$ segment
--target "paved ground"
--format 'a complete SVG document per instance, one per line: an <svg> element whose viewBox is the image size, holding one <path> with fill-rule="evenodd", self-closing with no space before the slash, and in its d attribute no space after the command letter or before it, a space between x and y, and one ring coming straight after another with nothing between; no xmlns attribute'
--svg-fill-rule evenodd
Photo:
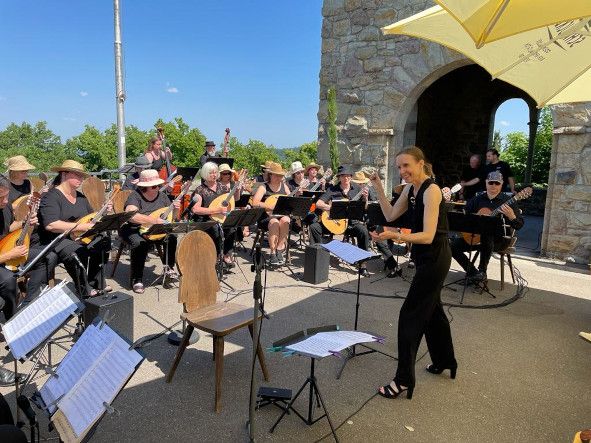
<svg viewBox="0 0 591 443"><path fill-rule="evenodd" d="M427 441L456 442L571 441L575 431L591 426L590 366L591 345L577 337L578 331L591 329L591 276L553 261L522 257L513 261L529 287L521 298L505 306L494 307L512 299L518 288L509 281L502 293L499 289L498 260L493 259L490 266L491 290L497 298L467 291L464 307L457 306L461 294L445 289L442 298L453 306L448 308L459 367L457 379L425 373L424 367L430 360L423 342L417 364L417 385L413 399L388 400L375 396L376 388L392 379L396 361L379 353L359 357L348 364L340 381L334 378L341 361L336 358L326 358L317 364L318 383L342 441ZM105 417L92 440L96 442L170 442L175 441L242 442L249 440L245 425L248 414L249 370L252 343L246 330L229 335L226 345L222 413L213 412L214 369L211 356L212 340L207 334L187 350L171 385L163 381L176 350L161 337L143 349L146 360L114 404L121 414ZM336 323L347 329L353 326L355 307L355 273L345 268L330 268L330 282L314 286L297 280L302 271L302 253L296 251L292 271L267 273L266 308L272 317L263 326L262 340L264 347L279 338L306 327ZM363 280L359 327L388 337L381 350L396 356L396 327L399 308L409 285L404 279L383 279L377 262L372 269L376 274ZM181 310L174 290L149 289L143 296L134 296L135 340L158 332L177 321ZM287 416L272 435L268 431L280 411L269 406L257 412L255 424L256 441L317 441L330 431L325 419L309 427L294 416ZM308 360L298 357L284 358L281 354L265 353L272 379L264 384L259 370L255 383L296 389L306 380ZM240 258L244 275L237 268L227 281L237 290L220 292L220 299L251 305L253 275L244 257ZM128 263L124 258L113 284L118 287L127 281ZM161 269L155 258L151 259L146 278ZM13 389L1 387L0 391L14 404ZM448 281L461 277L454 263ZM296 403L305 410L306 396ZM412 270L405 269L405 278L412 279ZM43 436L50 435L42 425ZM43 377L34 381L41 386Z"/></svg>

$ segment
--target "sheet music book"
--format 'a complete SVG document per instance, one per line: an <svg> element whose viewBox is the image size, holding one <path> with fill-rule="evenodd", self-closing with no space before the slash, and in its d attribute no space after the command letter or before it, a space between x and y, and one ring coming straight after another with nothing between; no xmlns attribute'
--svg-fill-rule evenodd
<svg viewBox="0 0 591 443"><path fill-rule="evenodd" d="M332 331L318 333L297 343L285 347L286 350L295 352L302 355L315 358L321 358L333 355L338 355L342 350L360 343L373 342L383 342L384 338L364 332L356 331Z"/></svg>
<svg viewBox="0 0 591 443"><path fill-rule="evenodd" d="M53 414L51 419L64 442L80 442L107 410L105 403L109 406L131 377L144 358L134 349L130 349L130 345L107 325L99 326L91 324L84 332L57 368L56 375L52 375L38 392L49 413Z"/></svg>
<svg viewBox="0 0 591 443"><path fill-rule="evenodd" d="M66 286L66 280L51 288L46 287L37 298L24 308L16 313L2 328L7 343L15 359L23 359L47 339L73 315L84 307Z"/></svg>
<svg viewBox="0 0 591 443"><path fill-rule="evenodd" d="M379 258L379 255L364 250L352 244L336 240L332 240L331 242L321 245L331 253L349 264L355 265L370 259Z"/></svg>

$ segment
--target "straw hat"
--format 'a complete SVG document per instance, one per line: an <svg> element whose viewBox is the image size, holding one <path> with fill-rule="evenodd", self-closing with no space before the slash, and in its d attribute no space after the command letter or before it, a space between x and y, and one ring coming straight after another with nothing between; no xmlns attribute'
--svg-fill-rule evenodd
<svg viewBox="0 0 591 443"><path fill-rule="evenodd" d="M264 169L268 169L273 162L269 160L268 160L263 164L259 166Z"/></svg>
<svg viewBox="0 0 591 443"><path fill-rule="evenodd" d="M306 166L305 170L305 174L308 174L310 168L316 168L319 172L321 168L321 165L317 164L314 162L313 162Z"/></svg>
<svg viewBox="0 0 591 443"><path fill-rule="evenodd" d="M358 171L353 174L351 182L359 184L364 184L369 182L369 178L361 171Z"/></svg>
<svg viewBox="0 0 591 443"><path fill-rule="evenodd" d="M270 164L267 170L268 173L278 175L285 176L286 172L280 164L275 162L270 162Z"/></svg>
<svg viewBox="0 0 591 443"><path fill-rule="evenodd" d="M164 183L165 181L159 177L158 171L151 169L147 169L140 172L139 179L137 185L139 187L145 187L156 186Z"/></svg>
<svg viewBox="0 0 591 443"><path fill-rule="evenodd" d="M74 160L66 160L59 166L51 167L51 171L56 172L76 172L81 174L87 177L89 174L85 170L84 166L80 163Z"/></svg>
<svg viewBox="0 0 591 443"><path fill-rule="evenodd" d="M301 162L300 161L296 161L292 163L290 167L290 173L293 174L300 171L304 171L304 168Z"/></svg>
<svg viewBox="0 0 591 443"><path fill-rule="evenodd" d="M226 163L224 163L219 166L218 171L219 173L226 172L234 172L234 170Z"/></svg>
<svg viewBox="0 0 591 443"><path fill-rule="evenodd" d="M13 157L6 159L4 163L7 167L8 171L26 171L36 169L36 167L30 164L25 157L21 155L18 155Z"/></svg>

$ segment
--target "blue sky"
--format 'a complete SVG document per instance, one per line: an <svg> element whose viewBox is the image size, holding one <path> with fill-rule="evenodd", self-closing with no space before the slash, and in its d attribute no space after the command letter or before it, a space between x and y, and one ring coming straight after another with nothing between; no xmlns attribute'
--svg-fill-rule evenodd
<svg viewBox="0 0 591 443"><path fill-rule="evenodd" d="M121 0L124 50L126 100L126 122L148 130L159 116L167 120L179 116L219 143L227 126L241 140L258 139L278 147L292 147L316 139L320 58L321 0L133 0ZM36 0L0 0L0 42L2 53L0 64L0 129L13 122L46 120L51 129L64 139L81 132L86 123L103 129L115 122L112 1ZM497 112L497 127L504 133L514 130L526 130L527 109L510 101Z"/></svg>

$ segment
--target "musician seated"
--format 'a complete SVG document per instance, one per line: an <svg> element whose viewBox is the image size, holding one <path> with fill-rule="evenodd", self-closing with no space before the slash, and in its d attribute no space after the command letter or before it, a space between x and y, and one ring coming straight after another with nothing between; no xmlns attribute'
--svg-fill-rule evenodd
<svg viewBox="0 0 591 443"><path fill-rule="evenodd" d="M261 165L261 174L259 175L255 178L255 182L259 183L263 183L268 181L269 177L267 172L269 167L274 162L267 160L269 161L265 161L265 164Z"/></svg>
<svg viewBox="0 0 591 443"><path fill-rule="evenodd" d="M32 186L30 181L28 178L28 171L36 169L35 166L31 165L24 156L19 155L6 159L5 164L7 166L10 183L9 202L11 204L20 197L31 194Z"/></svg>
<svg viewBox="0 0 591 443"><path fill-rule="evenodd" d="M316 189L324 192L326 184L322 179L319 174L319 170L322 167L314 162L312 162L306 166L304 173L305 177L309 180L309 188L313 187L320 182L320 186Z"/></svg>
<svg viewBox="0 0 591 443"><path fill-rule="evenodd" d="M211 215L225 215L229 210L228 206L221 205L217 206L210 206L213 201L220 195L226 194L230 191L231 187L221 183L218 179L221 175L218 166L212 162L206 162L201 169L202 184L195 189L192 199L195 203L192 207L193 220L200 222L209 221ZM228 267L234 267L232 252L236 235L236 228L227 229L223 229L223 245L222 242L222 233L219 225L216 225L204 231L208 233L214 242L218 255L223 254L223 263ZM234 195L235 200L240 197L241 188L237 185ZM229 173L230 177L233 172L224 169L224 174Z"/></svg>
<svg viewBox="0 0 591 443"><path fill-rule="evenodd" d="M135 172L128 174L122 186L121 190L136 190L136 185L138 182L141 171L151 168L151 163L145 155L139 155L134 162Z"/></svg>
<svg viewBox="0 0 591 443"><path fill-rule="evenodd" d="M41 245L47 245L62 233L75 228L74 235L82 234L93 227L95 223L81 223L77 225L77 220L94 212L88 200L78 189L81 185L83 180L88 176L83 165L73 160L66 160L59 166L50 169L58 174L53 183L54 187L42 197L39 210L39 240ZM105 233L96 237L87 245L66 237L56 245L54 251L72 279L80 297L97 296L100 290L110 291L110 287L105 287L103 264L108 261L108 253L111 247L110 239Z"/></svg>
<svg viewBox="0 0 591 443"><path fill-rule="evenodd" d="M167 221L157 216L151 214L171 204L169 197L159 189L164 182L159 176L158 171L151 169L146 169L140 173L136 190L128 198L125 204L125 211L138 211L120 231L120 235L130 246L130 266L132 289L136 294L144 293L143 274L148 253L152 244L160 242L167 248L162 259L163 264L167 264L170 268L167 274L168 279L174 279L178 276L174 270L177 240L173 234L165 237L166 241L159 240L155 242L145 238L139 232L141 226L167 223ZM176 201L173 205L177 210L180 206L180 202Z"/></svg>
<svg viewBox="0 0 591 443"><path fill-rule="evenodd" d="M274 265L281 265L285 263L284 253L287 246L287 241L290 225L290 217L286 216L277 216L267 215L258 222L259 229L268 230L268 241L270 249L269 258L269 264ZM258 187L253 197L253 206L267 209L269 214L274 209L265 203L268 197L272 195L287 195L290 193L288 185L284 181L285 171L279 163L271 162L267 169L268 179L265 183Z"/></svg>
<svg viewBox="0 0 591 443"><path fill-rule="evenodd" d="M509 244L511 233L506 238L501 232L496 235L489 235L485 234L480 236L480 244L470 245L464 238L460 237L452 241L451 248L453 257L466 272L468 277L475 281L481 281L486 280L487 267L493 251L505 249ZM519 230L523 226L524 221L516 204L507 205L503 203L512 197L502 192L503 178L500 172L494 171L488 174L486 181L486 191L478 194L468 201L465 208L465 213L477 213L484 208L491 210L500 207L501 215L512 230ZM480 250L480 255L478 269L471 263L465 252L471 250Z"/></svg>
<svg viewBox="0 0 591 443"><path fill-rule="evenodd" d="M16 277L13 272L5 267L7 261L27 257L27 261L33 260L41 251L41 247L13 246L13 242L6 251L3 247L0 253L0 296L4 301L2 311L6 320L13 316L19 303L17 297ZM57 256L51 253L39 261L31 269L27 283L27 293L26 302L30 301L38 295L42 287L46 286L50 275L57 263ZM8 204L10 184L4 177L0 177L0 241L10 233L23 228L23 222L14 220L12 206ZM33 215L29 221L30 226L37 226L37 216Z"/></svg>
<svg viewBox="0 0 591 443"><path fill-rule="evenodd" d="M333 200L339 200L345 198L351 200L361 193L361 198L367 202L368 192L368 187L361 188L358 184L352 183L353 172L351 168L347 166L339 166L338 170L336 175L339 181L336 185L330 185L325 192L319 199L316 204L317 208L323 211L330 212ZM358 247L364 250L369 250L369 246L370 236L367 227L363 222L356 220L350 220L344 234L356 237ZM322 234L328 231L320 222L316 221L310 225L310 244L322 243ZM361 274L364 276L369 276L367 269L362 264Z"/></svg>

